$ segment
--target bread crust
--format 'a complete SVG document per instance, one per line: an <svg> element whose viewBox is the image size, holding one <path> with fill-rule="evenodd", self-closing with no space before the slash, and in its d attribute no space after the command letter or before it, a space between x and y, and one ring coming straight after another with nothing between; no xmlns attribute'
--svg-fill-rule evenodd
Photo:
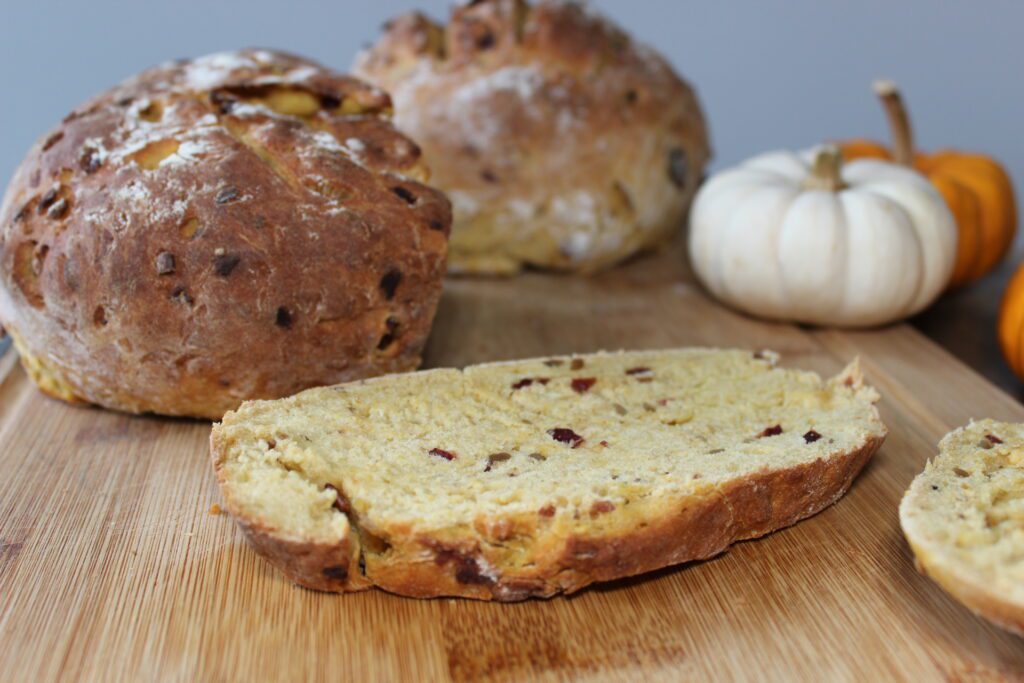
<svg viewBox="0 0 1024 683"><path fill-rule="evenodd" d="M11 334L29 375L49 394L69 401L88 402L119 410L215 418L247 399L281 397L305 388L416 368L438 302L445 265L451 206L441 193L421 183L428 176L418 147L390 125L390 97L374 87L296 56L263 50L247 50L161 65L126 81L81 106L33 147L13 178L0 209L0 322Z"/></svg>
<svg viewBox="0 0 1024 683"><path fill-rule="evenodd" d="M352 536L346 536L337 544L328 544L283 538L272 530L259 523L240 520L239 525L249 543L264 557L296 583L308 588L332 592L347 592L369 587L369 583L359 574L358 559L358 545Z"/></svg>
<svg viewBox="0 0 1024 683"><path fill-rule="evenodd" d="M293 581L308 588L338 592L359 590L374 586L402 595L421 598L455 596L485 600L511 601L573 593L594 582L614 580L689 561L706 559L724 552L732 543L761 536L816 514L839 499L884 440L886 434L868 435L860 448L794 467L768 471L741 478L721 488L708 487L701 494L654 500L630 519L643 520L643 525L624 523L606 533L562 535L541 530L541 514L533 517L536 553L531 567L504 567L488 559L486 551L473 541L393 535L386 556L363 554L365 575L350 570L343 581L325 579L325 565L348 553L358 531L350 524L350 533L334 544L300 543L280 538L271 528L260 527L254 537L249 529L258 524L232 507L230 484L226 485L220 466L228 454L215 429L211 441L212 458L228 505L259 551Z"/></svg>
<svg viewBox="0 0 1024 683"><path fill-rule="evenodd" d="M923 575L932 579L950 595L977 615L1005 629L1024 637L1024 605L1015 602L965 571L958 571L957 566L943 559L929 540L929 535L924 528L925 517L919 511L921 506L918 500L924 493L924 487L915 479L900 503L900 524L914 557L916 569Z"/></svg>
<svg viewBox="0 0 1024 683"><path fill-rule="evenodd" d="M943 589L977 615L995 624L1020 636L1024 636L1024 606L1005 600L985 586L978 584L971 578L958 573L928 552L925 546L915 541L912 528L904 525L904 531L911 549L915 557L915 566L921 574L930 578L940 585Z"/></svg>
<svg viewBox="0 0 1024 683"><path fill-rule="evenodd" d="M663 58L590 9L565 1L484 0L456 7L444 27L416 12L389 21L379 42L358 58L353 71L388 90L396 100L396 124L422 144L432 163L436 184L450 195L455 209L450 261L453 272L512 273L527 265L588 273L613 264L642 249L663 242L680 229L710 153L705 121L696 95Z"/></svg>

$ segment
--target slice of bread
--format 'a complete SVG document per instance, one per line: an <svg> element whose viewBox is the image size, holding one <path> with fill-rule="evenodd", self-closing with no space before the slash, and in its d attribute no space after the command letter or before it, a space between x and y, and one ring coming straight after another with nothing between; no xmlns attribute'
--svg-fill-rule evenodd
<svg viewBox="0 0 1024 683"><path fill-rule="evenodd" d="M455 369L438 369L310 390L284 400L248 402L213 428L210 446L226 505L258 550L301 586L343 592L374 586L413 597L451 596L511 600L573 592L593 582L619 578L721 553L733 542L762 535L813 515L838 499L887 434L875 407L879 395L864 383L856 363L827 383L814 373L775 368L775 354L702 349L664 351L611 353L498 363Z"/></svg>
<svg viewBox="0 0 1024 683"><path fill-rule="evenodd" d="M982 420L950 433L939 443L939 453L914 480L900 504L900 524L915 555L918 569L931 578L955 598L976 613L1002 627L1024 636L1024 425Z"/></svg>

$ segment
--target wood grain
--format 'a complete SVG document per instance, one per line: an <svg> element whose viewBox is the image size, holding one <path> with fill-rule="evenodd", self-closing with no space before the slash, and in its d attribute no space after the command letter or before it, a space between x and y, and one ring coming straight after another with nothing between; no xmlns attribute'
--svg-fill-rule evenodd
<svg viewBox="0 0 1024 683"><path fill-rule="evenodd" d="M881 412L892 433L882 449L845 498L815 518L763 539L741 544L715 559L587 590L573 597L506 605L457 600L414 601L374 591L344 596L321 594L293 587L248 548L229 519L209 511L219 498L208 460L207 423L123 415L64 405L40 396L8 354L0 360L0 679L18 681L159 679L172 680L601 680L674 681L697 678L768 680L929 680L1024 677L1024 642L977 619L916 572L898 528L896 503L943 433L975 416L1024 421L1024 408L906 325L859 333L808 330L747 319L714 305L691 281L678 254L670 251L591 279L529 274L515 280L449 280L425 365L439 366L563 352L693 345L771 347L783 353L785 364L833 374L857 354L883 397Z"/></svg>

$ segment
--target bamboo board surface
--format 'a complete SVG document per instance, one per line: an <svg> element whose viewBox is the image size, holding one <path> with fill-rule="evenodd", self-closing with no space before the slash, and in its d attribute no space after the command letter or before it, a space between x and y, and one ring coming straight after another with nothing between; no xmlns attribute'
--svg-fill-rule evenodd
<svg viewBox="0 0 1024 683"><path fill-rule="evenodd" d="M945 432L975 416L1024 421L1024 408L906 325L859 333L818 331L754 321L716 306L692 283L679 255L669 250L591 279L530 274L514 280L449 280L426 356L427 368L565 352L700 345L776 349L784 364L832 374L859 353L869 381L884 395L879 409L890 430L888 440L842 501L810 520L757 541L744 542L717 558L585 590L574 597L503 605L461 600L415 601L375 591L338 596L295 588L250 549L229 518L209 512L219 498L208 458L209 423L125 415L64 405L39 395L16 363L13 352L0 357L0 679L7 681L88 680L430 680L722 680L928 680L1024 678L1024 641L1000 631L968 612L917 573L898 528L897 501Z"/></svg>

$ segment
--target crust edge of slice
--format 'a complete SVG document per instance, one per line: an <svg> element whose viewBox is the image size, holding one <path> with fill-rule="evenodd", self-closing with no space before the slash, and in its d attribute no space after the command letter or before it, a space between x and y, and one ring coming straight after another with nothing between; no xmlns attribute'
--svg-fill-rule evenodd
<svg viewBox="0 0 1024 683"><path fill-rule="evenodd" d="M914 558L914 565L919 573L935 582L944 592L975 614L999 627L1024 637L1024 604L1003 598L994 590L965 571L959 570L952 562L944 561L934 543L928 540L928 535L923 528L923 512L919 508L919 498L924 493L925 475L938 458L953 457L944 451L944 439L938 456L929 461L925 469L915 477L902 498L899 508L899 520L901 529ZM947 439L968 427L963 427L948 434Z"/></svg>

